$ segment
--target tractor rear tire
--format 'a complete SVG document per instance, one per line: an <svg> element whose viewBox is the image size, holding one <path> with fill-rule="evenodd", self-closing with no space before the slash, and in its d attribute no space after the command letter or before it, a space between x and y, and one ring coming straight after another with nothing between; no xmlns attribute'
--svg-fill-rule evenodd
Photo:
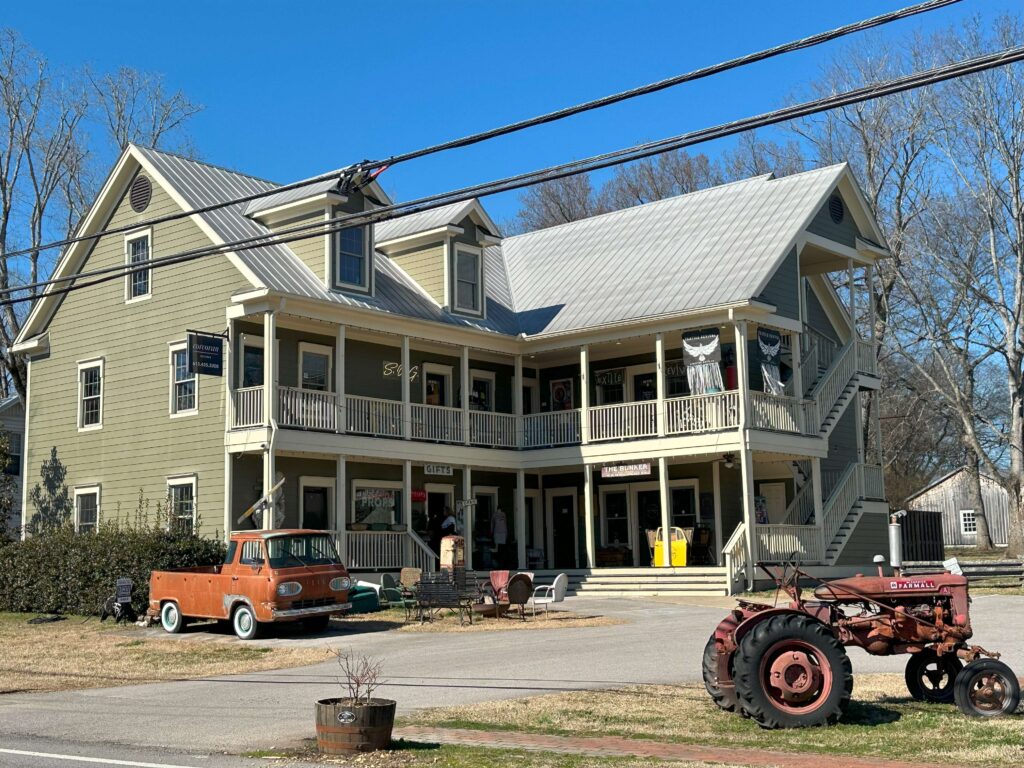
<svg viewBox="0 0 1024 768"><path fill-rule="evenodd" d="M703 653L702 668L705 687L715 704L721 709L727 712L735 712L737 705L737 701L734 688L723 691L717 684L718 668L718 656L715 644L715 637L713 633L707 643Z"/></svg>
<svg viewBox="0 0 1024 768"><path fill-rule="evenodd" d="M793 613L773 616L759 623L742 638L735 656L735 683L740 708L762 727L766 729L812 727L835 723L842 715L850 699L853 686L852 666L844 648L827 626L805 615Z"/></svg>
<svg viewBox="0 0 1024 768"><path fill-rule="evenodd" d="M939 656L931 647L910 655L905 670L905 679L908 690L914 699L927 702L948 704L954 702L954 684L957 676L964 666L962 661L953 653L947 653Z"/></svg>
<svg viewBox="0 0 1024 768"><path fill-rule="evenodd" d="M1020 703L1020 685L1016 676L1006 664L994 659L978 659L966 665L957 677L954 686L955 701L961 712L971 717L996 717L1015 713Z"/></svg>

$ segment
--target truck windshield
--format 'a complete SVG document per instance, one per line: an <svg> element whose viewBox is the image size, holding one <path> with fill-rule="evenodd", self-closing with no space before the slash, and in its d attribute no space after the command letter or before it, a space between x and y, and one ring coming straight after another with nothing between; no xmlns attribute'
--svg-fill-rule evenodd
<svg viewBox="0 0 1024 768"><path fill-rule="evenodd" d="M314 565L328 565L340 563L333 541L328 535L308 534L304 535L273 537L268 540L270 568L283 568Z"/></svg>

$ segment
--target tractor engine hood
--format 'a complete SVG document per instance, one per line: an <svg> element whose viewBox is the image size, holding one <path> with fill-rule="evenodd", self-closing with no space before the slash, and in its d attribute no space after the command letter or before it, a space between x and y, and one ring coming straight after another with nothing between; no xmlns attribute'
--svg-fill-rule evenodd
<svg viewBox="0 0 1024 768"><path fill-rule="evenodd" d="M816 588L814 594L817 599L826 600L855 600L863 596L877 600L885 600L932 597L938 594L949 594L956 589L966 589L968 582L967 578L944 572L914 576L858 576L831 581Z"/></svg>

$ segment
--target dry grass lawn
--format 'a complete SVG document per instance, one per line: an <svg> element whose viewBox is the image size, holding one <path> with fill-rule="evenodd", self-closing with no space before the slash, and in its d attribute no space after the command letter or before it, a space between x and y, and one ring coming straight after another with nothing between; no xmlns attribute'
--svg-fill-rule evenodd
<svg viewBox="0 0 1024 768"><path fill-rule="evenodd" d="M257 643L215 642L167 642L161 639L144 637L142 631L133 626L113 626L110 620L102 625L97 618L69 617L63 621L36 625L26 623L34 614L0 613L0 693L53 691L123 685L258 671L317 663L331 657L327 648L266 648Z"/></svg>
<svg viewBox="0 0 1024 768"><path fill-rule="evenodd" d="M584 736L611 735L707 745L793 752L814 752L945 763L954 766L1019 766L1024 760L1024 715L985 721L964 717L953 705L930 705L913 701L907 693L901 675L863 675L856 678L853 700L840 724L829 728L764 731L751 721L717 710L700 684L676 686L645 686L617 690L585 691L427 711L405 718L404 724L483 729L527 731Z"/></svg>
<svg viewBox="0 0 1024 768"><path fill-rule="evenodd" d="M351 625L354 632L372 629L379 631L389 629L404 633L426 633L449 632L459 633L505 631L523 631L553 629L569 629L620 625L623 621L604 616L563 611L539 612L535 618L528 610L525 622L517 616L498 618L474 615L472 625L461 625L458 616L446 610L439 611L430 621L421 623L415 618L406 623L404 609L393 608L378 612L349 616L332 622L332 630L344 631L345 625Z"/></svg>

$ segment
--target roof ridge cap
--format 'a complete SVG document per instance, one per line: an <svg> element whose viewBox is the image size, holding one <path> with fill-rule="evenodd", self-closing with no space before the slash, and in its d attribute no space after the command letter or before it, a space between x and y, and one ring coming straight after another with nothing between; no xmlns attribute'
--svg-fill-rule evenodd
<svg viewBox="0 0 1024 768"><path fill-rule="evenodd" d="M152 147L145 147L134 143L130 143L131 146L140 151L144 152L151 152L174 158L186 162L203 166L268 184L273 185L274 188L282 186L280 183L261 177L224 166L198 159L188 157L179 153Z"/></svg>

